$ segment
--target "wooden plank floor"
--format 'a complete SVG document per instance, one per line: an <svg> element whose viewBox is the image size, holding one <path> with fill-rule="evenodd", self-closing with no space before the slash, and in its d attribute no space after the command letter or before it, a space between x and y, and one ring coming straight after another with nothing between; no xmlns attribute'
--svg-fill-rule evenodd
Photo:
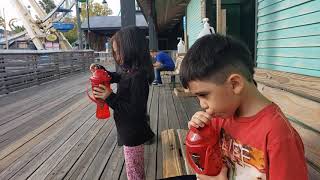
<svg viewBox="0 0 320 180"><path fill-rule="evenodd" d="M95 119L95 105L88 100L85 93L89 73L83 73L77 75L26 89L0 97L0 180L11 179L15 180L24 179L86 179L90 180L99 179L126 179L122 147L117 146L116 135L116 130L113 119L103 121ZM157 134L157 141L151 145L145 145L145 172L148 180L162 178L162 151L160 135L162 130L170 128L179 128L186 129L188 119L199 107L195 99L186 97L181 98L173 95L172 90L168 85L151 87L149 96L148 109L150 114L152 130Z"/></svg>

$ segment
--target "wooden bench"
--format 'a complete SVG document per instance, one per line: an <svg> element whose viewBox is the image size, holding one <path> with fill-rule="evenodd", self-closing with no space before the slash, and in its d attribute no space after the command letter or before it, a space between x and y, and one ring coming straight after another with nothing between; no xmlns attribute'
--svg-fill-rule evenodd
<svg viewBox="0 0 320 180"><path fill-rule="evenodd" d="M163 178L167 178L172 177L184 175L190 175L194 174L193 170L190 168L186 159L185 153L185 139L187 132L187 130L179 129L175 130L173 129L169 129L161 132L162 149L163 155Z"/></svg>
<svg viewBox="0 0 320 180"><path fill-rule="evenodd" d="M169 129L161 132L162 149L163 170L163 178L167 178L185 175L195 175L194 171L190 168L186 159L185 143L186 133L187 135L187 130L179 129L175 130L173 129ZM308 161L309 180L317 180L320 178L319 173L315 167L311 167L309 162Z"/></svg>
<svg viewBox="0 0 320 180"><path fill-rule="evenodd" d="M173 71L161 71L161 76L165 77L168 76L169 76L171 80L170 81L173 86L174 90L174 94L177 96L195 96L187 90L180 86L178 85L176 88L176 75L177 77L180 73L180 67L183 60L185 54L184 53L182 54L177 54L175 62L175 70Z"/></svg>
<svg viewBox="0 0 320 180"><path fill-rule="evenodd" d="M170 77L171 81L171 82L174 86L175 82L175 79L178 74L179 76L180 71L180 67L183 59L184 58L184 54L177 54L175 60L175 69L172 71L162 71L160 72L161 76L168 77Z"/></svg>

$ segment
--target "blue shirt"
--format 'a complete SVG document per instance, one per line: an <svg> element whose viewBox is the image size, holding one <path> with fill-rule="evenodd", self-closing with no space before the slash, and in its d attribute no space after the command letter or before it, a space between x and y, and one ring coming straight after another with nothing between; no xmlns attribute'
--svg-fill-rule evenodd
<svg viewBox="0 0 320 180"><path fill-rule="evenodd" d="M174 70L175 65L172 59L168 54L163 52L159 52L156 56L155 58L157 62L159 62L164 65L164 66L168 68L173 68Z"/></svg>

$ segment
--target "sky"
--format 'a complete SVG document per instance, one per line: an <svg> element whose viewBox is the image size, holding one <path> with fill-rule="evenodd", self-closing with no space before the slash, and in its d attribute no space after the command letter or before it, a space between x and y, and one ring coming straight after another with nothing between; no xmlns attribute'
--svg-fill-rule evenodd
<svg viewBox="0 0 320 180"><path fill-rule="evenodd" d="M7 20L7 23L10 19L14 18L18 18L15 12L16 11L12 6L10 2L10 0L0 0L1 1L0 6L0 14L2 17L3 13L3 9L5 9L5 16ZM113 14L112 15L116 16L119 14L120 8L120 0L107 0L108 5L112 10ZM27 6L29 1L27 0L21 0L21 2L25 3L26 7ZM94 2L101 3L102 3L102 0L94 0ZM57 4L62 0L54 0L56 3ZM75 8L74 11L75 13ZM39 0L35 0L37 1Z"/></svg>

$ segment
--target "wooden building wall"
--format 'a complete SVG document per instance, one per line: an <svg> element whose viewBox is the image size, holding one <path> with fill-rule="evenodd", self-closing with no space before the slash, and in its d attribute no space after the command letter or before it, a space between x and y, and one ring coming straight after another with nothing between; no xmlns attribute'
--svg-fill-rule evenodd
<svg viewBox="0 0 320 180"><path fill-rule="evenodd" d="M199 34L203 27L201 15L201 1L199 0L191 0L187 7L187 11L186 15L187 21L187 28L188 42L188 46L191 47L195 41L196 41Z"/></svg>
<svg viewBox="0 0 320 180"><path fill-rule="evenodd" d="M320 0L258 0L257 5L257 59L258 67L267 69L283 71L313 76L320 77Z"/></svg>
<svg viewBox="0 0 320 180"><path fill-rule="evenodd" d="M308 164L310 179L315 180L320 178L320 52L320 0L257 0L256 4L257 20L257 28L256 53L257 67L255 77L259 84L259 90L268 98L279 105L290 121L293 126L298 132L302 138L305 148L305 153Z"/></svg>

